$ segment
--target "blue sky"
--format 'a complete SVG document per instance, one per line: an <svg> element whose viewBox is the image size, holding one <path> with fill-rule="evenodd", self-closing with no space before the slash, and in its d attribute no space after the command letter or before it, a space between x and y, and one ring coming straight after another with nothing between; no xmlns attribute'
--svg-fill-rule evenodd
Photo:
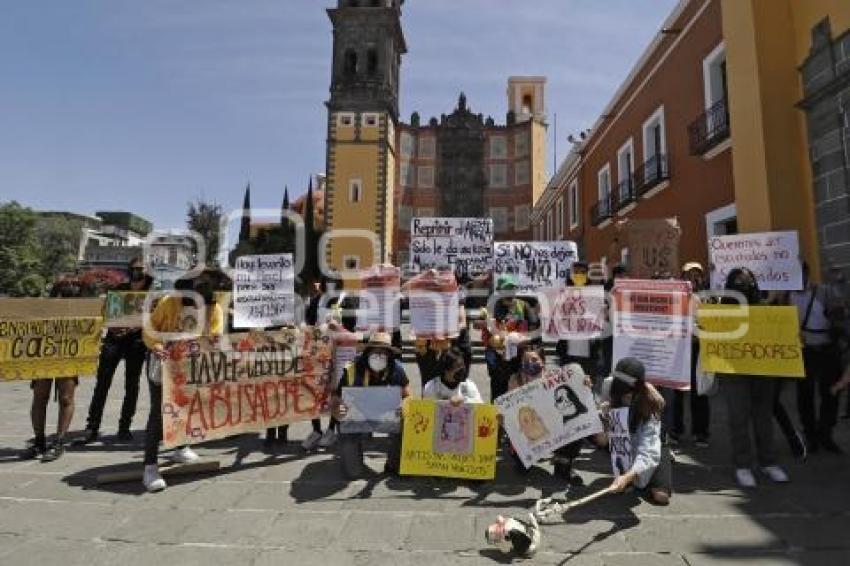
<svg viewBox="0 0 850 566"><path fill-rule="evenodd" d="M295 193L304 192L309 174L324 171L325 110L330 74L331 28L324 9L336 3L330 0L29 0L4 3L0 36L0 201L14 199L35 208L90 213L102 209L135 211L164 228L184 226L186 203L199 195L233 209L240 205L244 186L250 179L254 206L278 208L285 184ZM557 113L560 157L567 151L566 136L591 125L674 6L677 0L406 0L403 21L409 49L402 66L401 113L405 121L415 109L425 118L450 112L463 89L473 110L504 121L508 75L547 75L547 103L550 120Z"/></svg>

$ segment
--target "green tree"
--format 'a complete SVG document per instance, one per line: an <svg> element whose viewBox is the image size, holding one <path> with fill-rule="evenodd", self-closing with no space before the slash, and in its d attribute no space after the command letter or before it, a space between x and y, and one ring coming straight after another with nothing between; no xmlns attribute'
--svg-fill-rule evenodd
<svg viewBox="0 0 850 566"><path fill-rule="evenodd" d="M220 226L223 214L223 207L215 202L206 201L198 197L195 202L189 202L187 216L187 225L189 229L195 231L204 238L206 246L206 255L205 260L207 265L214 266L218 265Z"/></svg>
<svg viewBox="0 0 850 566"><path fill-rule="evenodd" d="M14 201L0 204L0 293L15 296L40 296L44 291L46 281L42 275L42 266L36 229L38 217L32 210Z"/></svg>
<svg viewBox="0 0 850 566"><path fill-rule="evenodd" d="M52 281L64 274L75 271L78 259L83 227L84 223L59 216L37 220L35 227L35 232L38 243L41 262L41 274L46 281Z"/></svg>

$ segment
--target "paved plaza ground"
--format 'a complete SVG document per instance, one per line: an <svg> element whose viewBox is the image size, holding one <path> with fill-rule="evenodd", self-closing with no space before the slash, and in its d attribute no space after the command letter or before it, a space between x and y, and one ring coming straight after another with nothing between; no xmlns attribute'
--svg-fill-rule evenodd
<svg viewBox="0 0 850 566"><path fill-rule="evenodd" d="M254 565L455 565L505 563L510 561L484 544L483 531L497 514L520 514L543 495L562 494L564 486L551 478L551 466L543 465L522 477L509 462L500 462L496 481L482 484L451 480L375 477L366 481L345 482L333 454L302 454L299 444L310 428L302 423L292 428L289 438L300 441L266 455L256 434L234 438L198 448L203 457L219 458L222 468L218 473L173 479L165 493L146 494L140 482L98 486L94 479L99 473L141 467L142 430L147 414L147 389L143 386L133 445L117 445L113 438L124 383L118 375L104 417L104 443L71 450L56 463L20 462L16 454L31 435L29 416L30 391L27 383L2 383L0 415L0 564L6 565ZM542 548L531 564L693 566L721 564L850 565L850 457L816 453L805 465L792 462L784 441L777 444L794 483L787 486L762 485L747 493L734 486L721 400L714 400L713 443L705 450L686 442L677 450L673 472L675 493L669 508L654 507L627 493L569 512L567 522L544 527ZM587 450L577 464L586 486L572 490L576 498L611 482L607 454ZM82 430L94 380L81 382L73 428ZM850 420L839 423L838 441L850 451ZM485 366L476 365L472 374L483 391L487 391ZM377 449L369 454L370 467L381 471L384 456ZM56 404L50 403L50 427L55 424ZM415 365L407 365L412 378L418 382Z"/></svg>

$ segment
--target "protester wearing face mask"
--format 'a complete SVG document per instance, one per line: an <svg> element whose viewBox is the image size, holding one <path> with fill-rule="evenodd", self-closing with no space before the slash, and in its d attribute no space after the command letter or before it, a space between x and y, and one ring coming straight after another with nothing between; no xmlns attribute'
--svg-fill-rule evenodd
<svg viewBox="0 0 850 566"><path fill-rule="evenodd" d="M149 324L143 330L144 341L151 353L148 363L148 381L150 396L150 409L145 436L145 445L143 483L148 491L154 492L166 489L166 483L159 473L158 462L158 451L162 433L162 361L167 360L169 356L165 334L170 333L188 336L213 336L222 334L224 327L223 309L215 302L214 287L215 271L205 270L195 278L183 278L175 282L175 292L162 299L151 314ZM179 463L186 463L198 460L198 455L188 446L176 448L171 459ZM200 296L203 305L197 305L191 296L187 295L190 290ZM199 306L204 310L199 312Z"/></svg>
<svg viewBox="0 0 850 566"><path fill-rule="evenodd" d="M611 409L629 407L629 419L628 424L631 444L632 463L630 469L613 480L612 487L615 492L621 492L631 485L644 491L649 501L657 505L668 505L672 493L671 470L671 459L668 451L662 447L661 436L661 419L664 408L664 401L659 392L650 384L646 382L644 365L636 358L624 358L619 360L606 385L609 391Z"/></svg>
<svg viewBox="0 0 850 566"><path fill-rule="evenodd" d="M441 369L439 377L428 382L423 391L423 398L441 401L450 401L454 404L459 405L465 403L482 403L483 400L475 383L466 378L466 365L463 351L455 346L444 353L441 359Z"/></svg>
<svg viewBox="0 0 850 566"><path fill-rule="evenodd" d="M384 387L391 386L400 387L402 400L408 397L410 393L409 381L402 365L397 359L398 352L392 345L392 340L390 334L378 332L372 335L363 352L358 358L346 366L339 386L331 399L332 414L339 421L344 420L348 412L348 408L341 401L343 387ZM362 477L365 471L363 442L372 435L357 433L339 433L337 443L343 471L350 480ZM390 438L390 447L383 473L398 474L400 461L401 438L399 434L392 434Z"/></svg>
<svg viewBox="0 0 850 566"><path fill-rule="evenodd" d="M125 391L118 428L117 437L120 441L127 442L132 440L131 422L135 413L139 391L141 372L147 352L140 328L110 328L102 342L99 360L95 387L88 411L87 434L80 442L86 445L98 439L101 422L110 387L116 370L122 359L124 359ZM116 287L115 291L149 291L153 279L146 275L142 259L137 257L129 262L129 283Z"/></svg>
<svg viewBox="0 0 850 566"><path fill-rule="evenodd" d="M768 377L737 374L717 374L721 390L728 403L729 422L736 479L740 487L751 488L757 486L753 470L750 429L754 436L758 463L764 474L777 483L786 483L790 480L784 470L776 464L773 429L774 380ZM725 287L727 291L737 292L739 297L729 296L723 298L724 303L737 304L744 300L749 306L758 306L761 302L761 296L755 275L747 268L735 268L728 274Z"/></svg>

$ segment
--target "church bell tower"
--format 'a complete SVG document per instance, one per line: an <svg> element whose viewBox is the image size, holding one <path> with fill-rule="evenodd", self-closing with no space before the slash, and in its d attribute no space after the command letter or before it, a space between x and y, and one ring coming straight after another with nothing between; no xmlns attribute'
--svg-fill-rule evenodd
<svg viewBox="0 0 850 566"><path fill-rule="evenodd" d="M371 265L388 261L392 248L394 202L393 193L395 170L397 161L395 141L399 110L399 73L402 55L407 51L401 23L402 0L338 0L338 6L327 11L333 26L333 58L328 109L326 215L326 225L332 231L328 251L328 262L335 270L348 271L367 268Z"/></svg>

